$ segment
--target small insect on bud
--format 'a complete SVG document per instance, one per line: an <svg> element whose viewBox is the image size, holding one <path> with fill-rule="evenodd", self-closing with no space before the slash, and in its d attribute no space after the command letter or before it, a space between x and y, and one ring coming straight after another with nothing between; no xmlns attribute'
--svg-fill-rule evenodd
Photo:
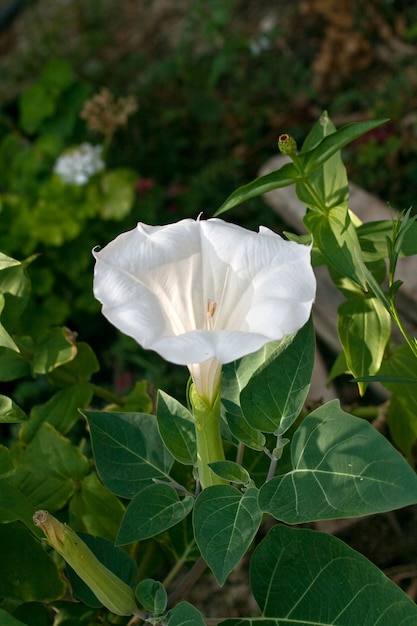
<svg viewBox="0 0 417 626"><path fill-rule="evenodd" d="M124 616L130 616L137 609L133 590L100 562L88 547L72 529L52 516L47 511L41 510L35 513L33 517L34 524L42 529L49 543L65 560L78 575L90 588L99 600L108 610L117 615Z"/></svg>
<svg viewBox="0 0 417 626"><path fill-rule="evenodd" d="M297 151L297 143L291 135L285 133L280 135L278 139L278 147L281 153L288 156L295 155Z"/></svg>

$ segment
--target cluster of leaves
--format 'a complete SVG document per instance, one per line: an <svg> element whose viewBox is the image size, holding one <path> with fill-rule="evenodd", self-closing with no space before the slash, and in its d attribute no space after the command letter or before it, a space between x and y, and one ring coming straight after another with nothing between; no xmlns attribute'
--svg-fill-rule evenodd
<svg viewBox="0 0 417 626"><path fill-rule="evenodd" d="M67 568L73 594L82 604L64 603L63 598L68 591L59 571L64 567L39 545L39 530L31 523L35 509L49 509L80 533L103 564L136 590L138 620L174 626L186 623L205 625L203 614L185 601L174 604L181 596L181 582L169 598L165 588L173 585L183 565L201 573L203 558L221 586L255 541L250 560L250 585L260 610L258 616L223 620L224 626L236 626L260 621L266 624L315 624L324 626L360 623L366 626L416 623L417 606L365 558L332 536L276 523L261 542L256 538L265 514L288 525L371 514L416 503L417 476L402 455L366 421L344 412L334 400L307 414L304 407L310 383L315 351L314 329L310 321L301 331L223 368L222 417L227 460L210 466L225 482L199 491L193 473L196 461L195 423L189 407L159 390L155 412L143 382L126 398L110 396L90 382L99 365L91 349L62 328L33 329L28 318L30 295L25 263L2 255L0 269L1 314L0 341L0 374L10 381L29 376L41 377L48 386L49 399L33 407L28 417L10 398L1 395L0 418L3 422L23 422L10 446L0 446L0 540L3 547L0 615L5 624L15 626L54 623L91 625L113 620L90 589ZM398 286L393 277L398 254L416 254L414 220L359 226L348 210L348 186L339 150L356 137L379 124L373 122L350 125L337 130L324 114L307 138L299 154L291 153L294 162L237 190L221 207L219 214L249 197L295 182L299 196L308 206L305 222L314 235L316 262L326 263L347 298L340 311L340 333L346 368L363 381L384 372L393 391L392 421L412 419L404 409L415 386L414 378L404 384L402 365L416 363L414 340L386 354L389 316L400 325L394 304ZM382 288L381 260L386 257L391 261L388 292ZM104 410L92 409L102 397L109 403ZM159 581L169 563L172 569ZM53 606L55 618L51 617L47 606Z"/></svg>
<svg viewBox="0 0 417 626"><path fill-rule="evenodd" d="M74 318L97 309L91 295L91 250L93 246L104 241L117 232L126 221L133 225L131 213L136 198L134 184L139 177L131 168L121 167L99 172L84 185L66 183L53 171L55 162L65 150L84 141L86 132L80 119L80 112L92 89L88 85L76 80L70 67L66 62L54 61L45 66L37 81L20 97L18 123L13 122L11 117L2 116L0 131L0 206L2 223L8 225L0 234L0 250L9 255L24 258L37 253L40 257L31 269L34 294L43 300L43 316L49 311L49 323L63 324L70 317Z"/></svg>

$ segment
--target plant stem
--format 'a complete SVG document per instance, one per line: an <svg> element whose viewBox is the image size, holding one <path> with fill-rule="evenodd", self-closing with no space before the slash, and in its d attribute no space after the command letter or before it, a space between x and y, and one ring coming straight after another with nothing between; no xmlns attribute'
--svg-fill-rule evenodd
<svg viewBox="0 0 417 626"><path fill-rule="evenodd" d="M168 608L170 608L176 604L180 600L184 597L194 584L206 570L207 566L206 562L200 557L186 575L175 591L170 595L168 602Z"/></svg>
<svg viewBox="0 0 417 626"><path fill-rule="evenodd" d="M225 484L225 481L219 477L210 469L209 464L216 461L220 461L225 459L220 426L220 396L217 397L213 404L210 407L197 393L194 386L190 389L190 398L193 409L193 414L195 421L198 476L203 489L209 486L217 484Z"/></svg>

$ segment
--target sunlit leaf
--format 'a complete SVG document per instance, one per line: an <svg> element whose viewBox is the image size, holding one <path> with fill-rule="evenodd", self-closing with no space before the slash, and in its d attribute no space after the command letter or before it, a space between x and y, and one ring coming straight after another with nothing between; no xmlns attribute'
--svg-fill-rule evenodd
<svg viewBox="0 0 417 626"><path fill-rule="evenodd" d="M374 297L370 298L361 295L351 297L342 303L338 310L338 334L345 353L346 361L349 369L356 378L362 376L376 374L380 368L387 344L391 335L391 319L388 312L379 299ZM367 385L363 382L358 382L359 391L363 394Z"/></svg>
<svg viewBox="0 0 417 626"><path fill-rule="evenodd" d="M270 513L277 519L292 524L321 520L353 517L383 512L417 503L417 476L401 454L379 433L367 422L342 411L338 401L334 400L318 408L308 416L294 434L291 444L293 471L270 480L260 490L259 505L263 511Z"/></svg>
<svg viewBox="0 0 417 626"><path fill-rule="evenodd" d="M327 214L309 211L304 218L304 223L313 236L314 242L319 249L328 264L336 269L340 274L349 278L363 289L368 289L361 262L361 254L359 242L356 231L346 207L337 206L331 208Z"/></svg>

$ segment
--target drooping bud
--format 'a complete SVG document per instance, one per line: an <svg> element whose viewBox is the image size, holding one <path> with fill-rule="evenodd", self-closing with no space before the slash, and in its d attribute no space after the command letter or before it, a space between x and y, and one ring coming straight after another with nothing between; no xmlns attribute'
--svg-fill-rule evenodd
<svg viewBox="0 0 417 626"><path fill-rule="evenodd" d="M49 543L65 560L77 574L90 588L99 600L108 610L117 615L124 616L132 615L137 608L133 590L100 562L88 547L72 529L52 516L47 511L41 510L35 513L33 517L34 524L42 529Z"/></svg>
<svg viewBox="0 0 417 626"><path fill-rule="evenodd" d="M297 144L294 138L290 135L285 133L280 135L278 139L278 147L281 153L285 155L291 156L296 154L297 150Z"/></svg>

